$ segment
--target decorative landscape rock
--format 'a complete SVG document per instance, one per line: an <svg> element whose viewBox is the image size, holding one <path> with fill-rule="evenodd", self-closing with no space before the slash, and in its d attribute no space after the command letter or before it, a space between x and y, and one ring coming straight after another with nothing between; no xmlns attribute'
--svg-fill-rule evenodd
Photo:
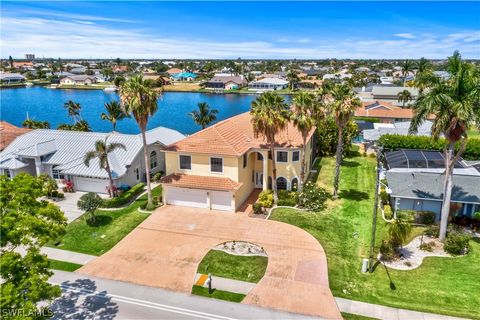
<svg viewBox="0 0 480 320"><path fill-rule="evenodd" d="M213 250L223 251L229 254L241 256L263 256L268 257L264 249L254 244L248 242L238 241L230 241L218 245L213 248Z"/></svg>

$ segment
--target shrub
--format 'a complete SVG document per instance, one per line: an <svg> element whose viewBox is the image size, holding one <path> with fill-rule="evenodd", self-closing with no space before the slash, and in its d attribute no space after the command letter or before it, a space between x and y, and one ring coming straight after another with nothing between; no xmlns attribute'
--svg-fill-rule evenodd
<svg viewBox="0 0 480 320"><path fill-rule="evenodd" d="M389 204L390 197L388 193L386 192L385 188L382 187L382 188L379 195L380 195L381 202L385 205Z"/></svg>
<svg viewBox="0 0 480 320"><path fill-rule="evenodd" d="M439 226L433 225L429 227L424 231L424 233L425 235L436 238L439 236Z"/></svg>
<svg viewBox="0 0 480 320"><path fill-rule="evenodd" d="M298 196L298 203L299 207L309 210L313 211L317 211L321 210L325 208L325 203L330 197L330 193L326 190L311 182L307 182L303 187L302 192Z"/></svg>
<svg viewBox="0 0 480 320"><path fill-rule="evenodd" d="M262 206L259 202L253 204L253 210L254 214L262 214L263 212Z"/></svg>
<svg viewBox="0 0 480 320"><path fill-rule="evenodd" d="M477 220L480 220L480 211L477 211L479 212L475 212L473 215L473 218Z"/></svg>
<svg viewBox="0 0 480 320"><path fill-rule="evenodd" d="M259 194L258 203L260 203L262 207L266 208L270 208L273 206L274 200L273 195L273 191L271 190L266 190L264 191L263 191Z"/></svg>
<svg viewBox="0 0 480 320"><path fill-rule="evenodd" d="M279 199L277 204L280 206L289 206L293 207L297 205L298 201L298 193L294 191L280 190L279 189L278 194Z"/></svg>
<svg viewBox="0 0 480 320"><path fill-rule="evenodd" d="M127 191L123 193L117 197L103 200L102 207L107 208L113 208L121 206L126 204L130 202L132 199L143 191L145 186L144 183L139 183Z"/></svg>
<svg viewBox="0 0 480 320"><path fill-rule="evenodd" d="M394 258L395 254L394 245L393 247L392 243L386 240L383 240L381 245L380 248L380 252L383 260L390 260Z"/></svg>
<svg viewBox="0 0 480 320"><path fill-rule="evenodd" d="M418 223L427 225L431 225L435 223L436 214L434 212L430 211L418 211L415 216L417 224Z"/></svg>
<svg viewBox="0 0 480 320"><path fill-rule="evenodd" d="M84 211L91 216L92 223L93 222L95 222L95 212L100 206L103 202L102 198L97 194L92 192L89 192L81 196L77 203L77 206L79 209Z"/></svg>
<svg viewBox="0 0 480 320"><path fill-rule="evenodd" d="M469 250L469 244L470 236L467 234L461 231L452 231L447 234L447 237L444 244L444 250L449 253L453 255L459 255L463 254Z"/></svg>
<svg viewBox="0 0 480 320"><path fill-rule="evenodd" d="M66 198L65 197L64 193L60 192L57 192L56 198L62 199Z"/></svg>
<svg viewBox="0 0 480 320"><path fill-rule="evenodd" d="M162 171L155 173L153 177L153 180L156 181L160 181L160 180L164 174L164 172Z"/></svg>
<svg viewBox="0 0 480 320"><path fill-rule="evenodd" d="M417 149L432 150L443 151L446 146L446 139L439 139L435 141L430 137L426 136L422 136L406 135L408 136L387 134L380 137L378 143L380 145L386 150L409 149ZM462 155L462 158L468 160L476 160L480 158L480 139L476 138L472 138L467 141L465 150ZM460 145L459 146L458 142L455 146L457 152Z"/></svg>
<svg viewBox="0 0 480 320"><path fill-rule="evenodd" d="M432 242L428 242L428 243L426 242L421 244L419 248L421 248L419 249L425 251L429 252L433 252L434 244L433 240Z"/></svg>
<svg viewBox="0 0 480 320"><path fill-rule="evenodd" d="M385 205L384 208L384 215L386 219L391 220L393 217L393 213L390 205Z"/></svg>

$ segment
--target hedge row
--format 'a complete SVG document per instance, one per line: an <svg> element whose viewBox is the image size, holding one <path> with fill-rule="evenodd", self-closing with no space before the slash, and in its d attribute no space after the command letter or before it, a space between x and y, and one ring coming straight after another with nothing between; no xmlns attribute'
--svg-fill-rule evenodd
<svg viewBox="0 0 480 320"><path fill-rule="evenodd" d="M441 151L445 150L447 142L443 138L436 141L430 137L424 136L416 136L408 135L408 136L393 134L388 134L380 137L378 143L386 150L411 149L436 150ZM466 160L480 160L480 139L476 138L468 139L464 153L462 154L462 158ZM457 142L454 149L458 150L459 146Z"/></svg>
<svg viewBox="0 0 480 320"><path fill-rule="evenodd" d="M139 183L127 191L114 198L104 200L102 206L102 207L107 208L114 208L119 207L128 203L133 200L133 198L139 194L143 191L144 191L145 184L143 183Z"/></svg>

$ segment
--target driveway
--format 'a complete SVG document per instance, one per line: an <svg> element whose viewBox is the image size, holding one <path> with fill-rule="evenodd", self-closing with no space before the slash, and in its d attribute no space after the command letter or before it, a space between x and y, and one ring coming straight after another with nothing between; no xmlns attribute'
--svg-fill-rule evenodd
<svg viewBox="0 0 480 320"><path fill-rule="evenodd" d="M333 319L342 319L328 284L327 262L323 248L310 234L296 227L275 221L252 219L241 215L200 209L170 206L160 208L108 252L77 271L89 275L189 293L195 280L198 265L209 250L220 243L234 240L251 242L263 247L268 254L268 266L264 277L245 298L242 303Z"/></svg>
<svg viewBox="0 0 480 320"><path fill-rule="evenodd" d="M64 199L60 199L56 201L50 200L53 203L60 207L60 208L64 213L69 223L81 216L84 212L77 207L77 203L80 197L86 193L84 192L75 192L73 193L64 193L65 197Z"/></svg>

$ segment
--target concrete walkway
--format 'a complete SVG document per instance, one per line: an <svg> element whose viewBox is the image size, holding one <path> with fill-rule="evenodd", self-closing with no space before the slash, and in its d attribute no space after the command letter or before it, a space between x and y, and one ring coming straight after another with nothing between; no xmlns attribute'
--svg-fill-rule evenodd
<svg viewBox="0 0 480 320"><path fill-rule="evenodd" d="M448 316L429 313L413 311L404 309L401 309L378 305L336 297L335 299L340 310L343 312L365 316L379 319L392 320L461 320L462 318Z"/></svg>
<svg viewBox="0 0 480 320"><path fill-rule="evenodd" d="M97 256L89 255L75 252L71 251L58 249L49 247L41 247L41 253L47 255L49 259L58 260L77 264L84 265L97 258ZM25 254L25 249L22 247L18 247L15 251L23 255Z"/></svg>

